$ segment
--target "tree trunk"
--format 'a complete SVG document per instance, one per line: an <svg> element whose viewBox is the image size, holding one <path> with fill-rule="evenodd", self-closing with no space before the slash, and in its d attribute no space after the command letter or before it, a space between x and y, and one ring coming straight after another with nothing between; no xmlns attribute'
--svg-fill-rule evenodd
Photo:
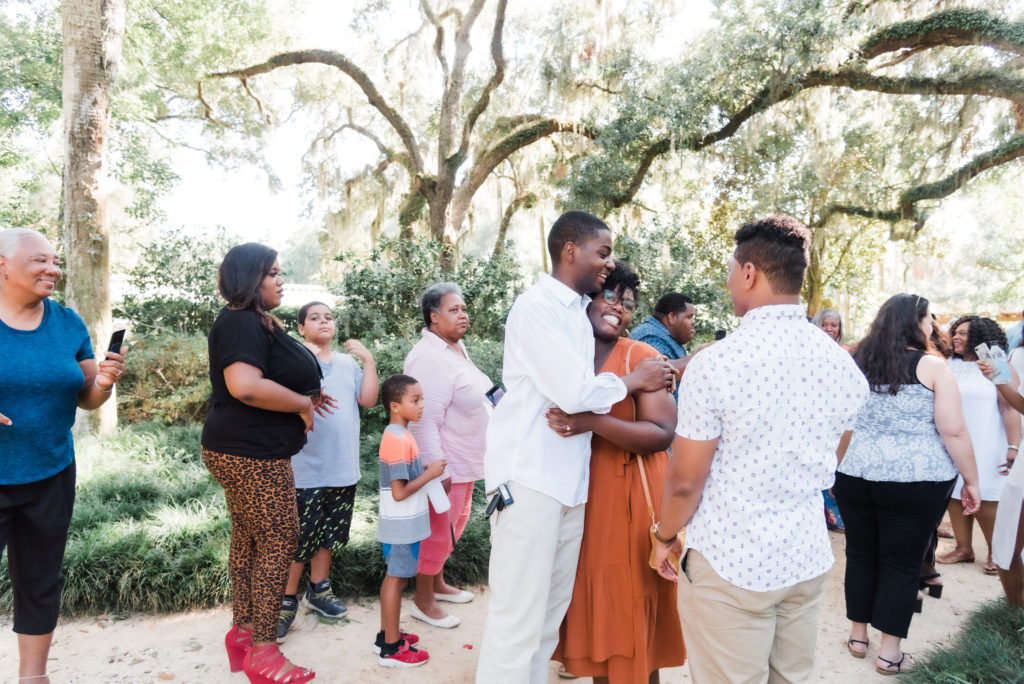
<svg viewBox="0 0 1024 684"><path fill-rule="evenodd" d="M805 278L804 290L807 307L807 315L812 316L820 309L824 285L824 277L822 261L824 257L825 241L825 227L819 227L812 232L812 239L809 251L809 262Z"/></svg>
<svg viewBox="0 0 1024 684"><path fill-rule="evenodd" d="M455 234L451 222L451 217L453 186L453 180L450 176L438 180L434 188L434 195L428 202L428 219L431 238L436 242L444 247L441 253L440 266L444 272L449 273L455 270L457 263L455 244Z"/></svg>
<svg viewBox="0 0 1024 684"><path fill-rule="evenodd" d="M64 156L64 230L66 261L67 302L84 320L94 344L97 359L102 359L111 330L109 239L107 204L109 183L105 161L109 122L109 93L114 84L123 41L126 9L126 0L66 0L62 5L63 67L62 97L65 125ZM106 432L116 427L116 400L111 400L79 424L91 431Z"/></svg>

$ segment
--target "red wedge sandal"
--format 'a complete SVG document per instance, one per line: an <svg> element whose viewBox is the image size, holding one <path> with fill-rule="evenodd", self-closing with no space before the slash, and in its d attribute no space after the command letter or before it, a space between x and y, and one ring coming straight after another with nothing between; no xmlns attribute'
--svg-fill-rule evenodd
<svg viewBox="0 0 1024 684"><path fill-rule="evenodd" d="M305 668L295 666L291 669L284 670L289 663L276 644L270 644L262 646L250 648L245 657L242 669L249 679L251 684L302 684L309 681L315 677L315 672Z"/></svg>
<svg viewBox="0 0 1024 684"><path fill-rule="evenodd" d="M251 630L236 624L230 629L225 638L225 645L229 659L230 671L233 673L242 671L243 667L243 661L252 644L252 634Z"/></svg>

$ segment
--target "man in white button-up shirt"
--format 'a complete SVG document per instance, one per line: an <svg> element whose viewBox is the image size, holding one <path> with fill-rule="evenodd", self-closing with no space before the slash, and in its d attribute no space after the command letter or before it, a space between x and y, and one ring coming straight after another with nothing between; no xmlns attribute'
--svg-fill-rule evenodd
<svg viewBox="0 0 1024 684"><path fill-rule="evenodd" d="M680 612L693 680L697 682L812 682L818 613L827 573L834 561L824 520L821 490L833 485L837 445L850 436L858 410L867 397L868 384L848 353L807 320L799 296L808 260L809 230L789 216L774 216L744 225L736 234L737 247L729 264L728 288L741 323L735 333L694 356L684 375L679 394L679 417L655 550L663 577L677 579L677 570L667 559L669 550L679 550L674 534L688 522L680 585Z"/></svg>
<svg viewBox="0 0 1024 684"><path fill-rule="evenodd" d="M555 406L570 414L585 411L606 413L629 392L670 387L673 373L666 360L648 359L622 379L610 373L595 375L593 330L586 314L589 293L599 292L613 267L611 234L605 224L592 215L575 211L563 214L553 225L547 240L553 275L541 274L537 284L517 299L506 322L503 375L506 392L488 424L485 463L486 488L489 493L506 483L515 503L492 515L491 551L489 574L491 596L477 673L477 683L494 684L547 681L549 660L557 643L558 629L570 601L580 547L588 485L591 432L563 436L550 429L544 412Z"/></svg>

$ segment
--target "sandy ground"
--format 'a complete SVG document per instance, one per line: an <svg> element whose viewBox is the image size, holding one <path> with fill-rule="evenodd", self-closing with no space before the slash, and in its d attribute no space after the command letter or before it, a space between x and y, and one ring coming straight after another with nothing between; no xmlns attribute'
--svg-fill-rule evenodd
<svg viewBox="0 0 1024 684"><path fill-rule="evenodd" d="M140 615L121 620L102 617L60 623L51 654L50 670L54 684L69 682L157 682L246 683L244 674L229 674L222 639L231 622L228 606L201 612L160 616ZM339 623L324 623L312 614L301 613L283 649L291 659L318 671L317 682L388 682L392 683L473 682L488 598L487 588L474 588L479 595L472 603L451 607L462 623L452 631L430 627L408 617L409 593L403 604L403 629L419 634L432 659L425 666L403 670L379 669L370 647L380 624L376 602L351 602L348 617ZM981 562L942 567L946 586L942 600L926 598L924 613L915 617L904 650L920 654L954 636L965 617L979 604L1002 594L998 578L983 574ZM887 681L873 671L873 656L862 660L851 657L844 646L848 631L843 594L844 536L831 532L837 562L829 577L820 623L816 654L820 682L860 684L864 680ZM10 617L0 618L4 633L0 638L0 677L4 681L16 681L17 666L16 641L10 629ZM690 681L687 667L662 671L662 683L671 684ZM980 562L985 558L984 540L976 533L975 553ZM870 657L877 653L878 632L870 630ZM953 547L950 540L941 540L940 553ZM550 682L559 681L552 664Z"/></svg>

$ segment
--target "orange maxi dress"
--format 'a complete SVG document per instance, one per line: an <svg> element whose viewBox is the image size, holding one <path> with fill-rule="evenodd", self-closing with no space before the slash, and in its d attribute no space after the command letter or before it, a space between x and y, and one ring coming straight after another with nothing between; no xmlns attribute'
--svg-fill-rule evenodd
<svg viewBox="0 0 1024 684"><path fill-rule="evenodd" d="M648 564L651 545L649 533L650 521L636 457L604 438L593 435L590 468L589 496L585 511L585 525L572 599L560 631L560 639L553 657L575 676L607 677L614 683L646 683L651 671L685 664L685 649L677 606L676 584L661 578ZM617 343L600 371L624 375L628 348L636 346L629 358L631 368L642 359L659 354L645 343L622 338ZM666 451L642 457L657 518L660 519L661 497L669 458ZM609 414L624 420L634 420L634 402L630 396L614 405Z"/></svg>

